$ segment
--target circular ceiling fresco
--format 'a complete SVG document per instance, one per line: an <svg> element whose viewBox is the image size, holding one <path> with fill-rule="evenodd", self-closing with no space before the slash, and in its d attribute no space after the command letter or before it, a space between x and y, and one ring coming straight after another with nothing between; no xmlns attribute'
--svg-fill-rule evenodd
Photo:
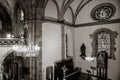
<svg viewBox="0 0 120 80"><path fill-rule="evenodd" d="M115 13L116 9L114 5L110 3L104 3L100 4L94 7L91 12L91 18L94 20L101 20L110 19Z"/></svg>

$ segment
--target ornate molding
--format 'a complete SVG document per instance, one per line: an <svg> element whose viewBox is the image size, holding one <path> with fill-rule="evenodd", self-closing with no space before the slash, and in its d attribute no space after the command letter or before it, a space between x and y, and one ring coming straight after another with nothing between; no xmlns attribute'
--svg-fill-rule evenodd
<svg viewBox="0 0 120 80"><path fill-rule="evenodd" d="M97 29L94 33L93 31L93 34L90 34L90 36L93 40L91 44L92 46L92 56L96 57L98 52L98 34L102 32L104 32L110 34L110 54L107 56L111 59L116 59L115 56L115 50L116 52L115 43L116 45L115 41L115 37L116 39L118 34L117 31L113 31L107 28L99 28L101 29Z"/></svg>
<svg viewBox="0 0 120 80"><path fill-rule="evenodd" d="M102 20L109 19L113 16L114 16L116 9L116 8L113 4L109 3L104 3L100 4L94 7L91 12L91 18L94 20Z"/></svg>
<svg viewBox="0 0 120 80"><path fill-rule="evenodd" d="M1 47L6 46L10 46L18 44L22 42L23 43L26 41L19 39L21 38L14 38L10 39L4 38L0 38L0 46L3 46Z"/></svg>

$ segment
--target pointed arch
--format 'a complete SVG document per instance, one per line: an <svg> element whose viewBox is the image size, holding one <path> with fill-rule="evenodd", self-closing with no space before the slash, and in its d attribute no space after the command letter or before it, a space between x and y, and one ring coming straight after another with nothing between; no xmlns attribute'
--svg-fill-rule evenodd
<svg viewBox="0 0 120 80"><path fill-rule="evenodd" d="M104 50L105 48L104 52L105 50L108 54L108 58L112 59L116 59L115 54L116 49L115 44L115 38L117 38L118 34L118 32L116 31L112 31L111 29L105 28L101 28L97 29L97 30L92 33L94 34L90 34L90 36L93 40L91 44L92 44L92 56L95 57L96 57L98 52L102 51L104 49L100 49L104 47L100 45L102 44L99 44L101 41L100 42L101 36L102 35L104 37L105 34L105 39L103 38L105 40L106 40ZM99 43L98 42L99 40Z"/></svg>
<svg viewBox="0 0 120 80"><path fill-rule="evenodd" d="M7 56L7 55L16 51L13 50L11 50L9 51L3 55L2 59L1 57L1 62L3 62L3 61Z"/></svg>
<svg viewBox="0 0 120 80"><path fill-rule="evenodd" d="M60 19L59 18L59 7L56 1L54 0L49 0L47 3L45 8L45 16L48 16L46 14L47 12L46 11L50 11L48 12L49 13L48 17L56 18ZM53 12L54 9L54 11L55 11L53 16L52 12ZM52 11L51 13L50 9L51 10L53 10ZM52 9L50 8L52 7ZM48 10L46 9L48 8ZM52 4L53 4L54 5L52 5ZM51 7L49 7L49 6L50 6ZM55 16L56 14L56 17ZM47 6L48 6L48 7L47 7Z"/></svg>
<svg viewBox="0 0 120 80"><path fill-rule="evenodd" d="M13 13L15 16L14 15L14 20L17 24L18 20L17 22L18 14L18 12L21 8L24 12L25 17L24 15L25 21L29 16L30 18L30 12L27 6L28 5L22 5L22 3L18 0L17 0L15 4L14 10ZM29 14L28 15L28 13L29 13Z"/></svg>

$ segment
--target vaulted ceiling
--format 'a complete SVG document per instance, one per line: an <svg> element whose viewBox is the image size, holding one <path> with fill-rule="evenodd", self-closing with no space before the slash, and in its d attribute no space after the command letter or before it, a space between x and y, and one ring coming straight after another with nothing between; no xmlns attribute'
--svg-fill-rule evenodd
<svg viewBox="0 0 120 80"><path fill-rule="evenodd" d="M98 4L106 2L106 3L109 2L114 2L114 0L98 0L100 1L96 0L0 0L1 5L3 5L9 14L13 17L15 15L11 15L14 13L14 8L16 3L20 4L22 6L27 10L27 14L31 16L28 17L32 17L33 14L35 14L38 19L45 18L46 14L45 16L45 11L46 7L50 1L51 2L54 3L54 4L57 9L57 13L58 17L57 17L56 21L63 22L67 20L63 19L66 17L64 17L66 14L68 9L71 12L72 16L72 22L70 22L70 24L69 23L68 21L66 24L73 25L75 26L76 24L81 24L83 22L81 21L78 21L78 20L81 16L83 17L80 13L81 11L85 9L89 11L89 12L91 11L87 8L91 8L90 9L94 7ZM116 3L120 4L120 1L119 0L115 0L116 2ZM84 16L85 18L89 16ZM51 21L53 20L50 20L50 22ZM87 14L86 12L85 14ZM49 21L48 19L45 20L48 20ZM81 22L81 23L78 23L80 22ZM91 3L93 4L90 4Z"/></svg>

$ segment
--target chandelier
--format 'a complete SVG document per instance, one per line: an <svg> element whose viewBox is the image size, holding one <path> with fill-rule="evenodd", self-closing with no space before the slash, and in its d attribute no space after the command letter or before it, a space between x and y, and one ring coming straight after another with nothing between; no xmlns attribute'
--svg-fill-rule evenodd
<svg viewBox="0 0 120 80"><path fill-rule="evenodd" d="M22 54L23 52L23 55L30 56L34 56L40 52L37 52L41 49L40 48L39 46L34 44L34 29L30 29L30 31L27 24L25 24L23 32L24 31L22 34L21 32L20 39L19 43L15 44L17 45L13 45L12 49L17 52ZM31 32L31 30L32 30L32 31Z"/></svg>
<svg viewBox="0 0 120 80"><path fill-rule="evenodd" d="M29 53L34 52L35 52L41 49L40 48L38 45L28 45L30 46L25 45L21 45L17 44L19 45L14 45L13 48L15 51L20 52L31 52Z"/></svg>

